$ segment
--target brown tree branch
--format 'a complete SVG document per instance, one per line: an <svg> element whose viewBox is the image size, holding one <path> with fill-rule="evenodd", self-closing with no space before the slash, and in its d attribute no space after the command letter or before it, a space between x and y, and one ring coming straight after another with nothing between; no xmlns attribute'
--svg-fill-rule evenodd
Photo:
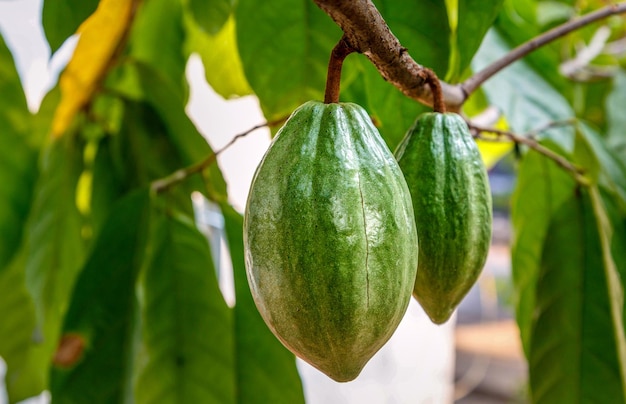
<svg viewBox="0 0 626 404"><path fill-rule="evenodd" d="M383 77L395 86L407 96L427 105L433 105L433 96L427 81L427 75L424 67L418 64L408 53L391 31L371 0L313 0L316 4L338 24L343 31L346 42L356 51L365 55L375 66ZM606 17L626 12L626 2L613 4L581 17L567 22L518 47L500 59L468 79L462 84L454 85L441 81L443 97L448 110L458 111L471 93L489 78L505 67L536 49L579 28Z"/></svg>
<svg viewBox="0 0 626 404"><path fill-rule="evenodd" d="M376 67L384 78L395 86L407 96L428 105L433 105L432 94L427 84L427 76L422 66L415 62L393 34L371 0L313 0L316 4L334 20L343 30L346 42L356 51L365 55ZM465 98L461 88L442 82L442 89L446 102L452 105L461 105Z"/></svg>

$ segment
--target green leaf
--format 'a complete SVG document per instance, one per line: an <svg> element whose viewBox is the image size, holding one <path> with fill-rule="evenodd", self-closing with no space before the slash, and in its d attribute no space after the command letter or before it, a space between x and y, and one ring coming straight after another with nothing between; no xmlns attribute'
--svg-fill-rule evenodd
<svg viewBox="0 0 626 404"><path fill-rule="evenodd" d="M574 146L573 159L576 163L584 172L585 177L590 180L592 184L597 184L602 168L602 166L597 156L589 142L581 130L576 130Z"/></svg>
<svg viewBox="0 0 626 404"><path fill-rule="evenodd" d="M111 137L105 137L98 142L94 147L96 149L94 159L89 167L84 170L81 176L89 176L91 179L91 185L84 190L89 195L88 218L94 234L97 235L100 231L103 225L107 223L109 214L114 203L127 191L124 186L123 179L115 169L113 143Z"/></svg>
<svg viewBox="0 0 626 404"><path fill-rule="evenodd" d="M174 88L168 85L165 79L156 71L143 64L135 64L134 68L141 78L142 97L160 116L170 140L180 156L183 164L188 165L193 164L207 157L212 151L209 145L185 112L185 102L184 98L177 96Z"/></svg>
<svg viewBox="0 0 626 404"><path fill-rule="evenodd" d="M303 1L279 0L275 1L239 0L236 10L237 32L238 45L245 73L252 88L261 101L261 105L268 120L274 120L287 116L297 107L304 102L313 99L322 100L324 91L327 66L331 50L342 36L341 31L312 1Z"/></svg>
<svg viewBox="0 0 626 404"><path fill-rule="evenodd" d="M41 166L41 174L37 182L32 210L28 219L21 258L23 262L11 264L20 266L8 269L16 278L15 297L25 305L22 312L25 330L15 331L23 349L21 353L23 360L8 370L11 378L6 385L12 401L20 400L39 393L47 384L48 367L55 349L63 316L66 309L76 274L80 268L86 247L81 234L82 220L74 204L75 185L80 171L80 151L72 138L66 137L55 141L45 148ZM21 277L29 294L28 299L20 289ZM34 317L30 326L31 306Z"/></svg>
<svg viewBox="0 0 626 404"><path fill-rule="evenodd" d="M152 182L168 176L184 166L182 158L171 141L169 132L159 113L147 103L127 100L124 106L124 115L119 135L114 137L111 147L112 162L124 182L122 187L128 190L150 186ZM193 181L184 181L171 189L162 196L167 199L170 204L180 210L189 214L193 212L190 196L194 189L203 185Z"/></svg>
<svg viewBox="0 0 626 404"><path fill-rule="evenodd" d="M225 227L234 275L236 298L236 304L234 309L237 381L237 396L239 404L266 403L304 403L302 385L297 369L294 355L285 348L266 326L257 309L249 289L244 261L243 232L243 217L228 204L223 204L222 209L225 219Z"/></svg>
<svg viewBox="0 0 626 404"><path fill-rule="evenodd" d="M39 394L46 386L47 365L51 347L45 353L42 348L42 330L36 328L36 316L34 302L26 286L26 269L27 253L24 239L31 237L32 223L26 227L27 217L32 207L38 171L38 152L44 132L42 124L47 116L46 103L40 113L33 117L28 110L24 93L10 53L0 36L0 93L4 95L0 99L0 196L0 267L0 318L0 354L7 364L6 386L10 402L16 402ZM54 201L47 207L51 213L54 209ZM41 240L45 249L49 241Z"/></svg>
<svg viewBox="0 0 626 404"><path fill-rule="evenodd" d="M616 349L615 359L618 367L623 400L626 401L626 340L624 314L624 285L621 280L626 270L625 262L619 259L615 259L613 255L615 251L613 241L617 240L624 241L625 234L622 220L614 224L610 220L610 215L607 211L608 204L604 203L601 193L597 187L591 187L589 192L595 218L602 254L602 262L607 285L606 296L609 303L612 323L611 328L611 333L615 341ZM618 267L618 263L622 265L621 271Z"/></svg>
<svg viewBox="0 0 626 404"><path fill-rule="evenodd" d="M626 214L626 165L613 148L611 148L607 141L589 126L581 123L578 127L578 134L585 143L588 150L588 154L598 163L596 168L599 185L612 194L621 210Z"/></svg>
<svg viewBox="0 0 626 404"><path fill-rule="evenodd" d="M189 0L189 6L195 20L201 28L210 34L215 35L223 26L231 13L233 6L232 0L213 0L209 1L205 0Z"/></svg>
<svg viewBox="0 0 626 404"><path fill-rule="evenodd" d="M126 187L129 189L147 186L150 182L168 175L184 165L178 153L172 153L173 146L169 138L168 130L159 113L150 105L144 102L126 101L124 108L124 115L120 134L114 140L114 157L122 175L127 181Z"/></svg>
<svg viewBox="0 0 626 404"><path fill-rule="evenodd" d="M502 6L503 0L498 0L489 2L485 2L481 0L458 0L458 23L455 30L453 29L451 35L451 61L446 78L449 81L454 82L458 81L465 70L469 65L474 55L478 49L485 35L497 16Z"/></svg>
<svg viewBox="0 0 626 404"><path fill-rule="evenodd" d="M186 55L197 53L200 57L204 66L205 78L213 90L225 98L229 98L251 94L252 90L245 77L236 39L236 23L233 15L226 21L221 30L214 35L209 35L196 25L192 18L186 15L185 20L186 35L185 42Z"/></svg>
<svg viewBox="0 0 626 404"><path fill-rule="evenodd" d="M80 147L74 137L66 136L51 143L44 152L40 177L37 183L33 208L28 221L26 276L27 286L34 298L37 311L38 327L43 339L43 344L46 350L55 348L62 320L76 276L82 265L87 247L82 236L82 228L83 220L74 202L76 186L82 167L82 159Z"/></svg>
<svg viewBox="0 0 626 404"><path fill-rule="evenodd" d="M116 91L135 100L145 100L153 111L149 113L154 117L145 120L149 124L156 125L155 120L162 122L160 132L165 132L170 142L180 159L180 163L175 169L182 168L182 166L194 164L208 158L212 151L206 140L202 136L186 114L184 109L185 103L182 97L167 79L163 78L158 71L143 63L134 63L125 66L116 80L112 80L109 84ZM195 187L214 201L226 201L226 184L217 164L212 164L203 172L204 178L204 185ZM173 154L171 149L167 150L163 149L164 156ZM132 122L132 113L129 117L129 125L138 125ZM130 130L129 137L134 132ZM137 152L142 149L138 147Z"/></svg>
<svg viewBox="0 0 626 404"><path fill-rule="evenodd" d="M600 231L604 231L608 239L603 245L603 255L606 250L606 244L610 244L610 253L619 273L623 290L626 284L623 280L626 280L626 251L623 247L626 243L626 213L620 209L616 200L611 193L605 191L599 187L599 193L602 199L602 204L597 203L597 200L594 200L594 206L601 207L611 227L604 225ZM614 300L619 302L619 299ZM623 317L626 319L626 315Z"/></svg>
<svg viewBox="0 0 626 404"><path fill-rule="evenodd" d="M29 124L32 117L27 108L25 97L20 82L11 54L0 36L0 101L0 273L9 262L20 245L25 220L30 208L34 184L37 173L37 150L29 144L28 138Z"/></svg>
<svg viewBox="0 0 626 404"><path fill-rule="evenodd" d="M131 370L128 366L132 358L133 328L135 321L135 283L144 255L149 209L149 194L147 188L129 194L111 208L111 212L77 281L64 324L62 341L57 356L51 375L51 393L55 403L102 403L123 402Z"/></svg>
<svg viewBox="0 0 626 404"><path fill-rule="evenodd" d="M606 100L607 126L608 126L607 137L607 141L620 157L622 161L626 160L626 113L624 113L624 105L626 105L626 72L622 69L617 74L614 79L614 84L613 89Z"/></svg>
<svg viewBox="0 0 626 404"><path fill-rule="evenodd" d="M565 22L573 17L574 17L575 12L573 5L566 4L556 1L546 1L537 3L536 8L536 16L539 25L543 26Z"/></svg>
<svg viewBox="0 0 626 404"><path fill-rule="evenodd" d="M512 247L512 261L513 279L518 295L516 311L517 319L524 349L528 356L530 347L532 323L535 310L536 287L543 248L543 244L551 217L558 209L574 192L575 183L571 176L553 162L533 151L528 151L520 163L516 187L511 202L511 218L515 236Z"/></svg>
<svg viewBox="0 0 626 404"><path fill-rule="evenodd" d="M591 197L586 189L580 189L578 193L572 195L556 209L550 221L544 244L536 291L535 319L533 323L529 355L530 380L532 401L537 403L574 402L625 402L624 388L626 384L620 374L626 347L623 340L623 324L621 316L624 300L611 302L615 295L607 293L607 289L620 288L615 267L611 268L607 240L598 234L598 217L593 205L596 197ZM616 314L611 308L618 304L619 315L616 322Z"/></svg>
<svg viewBox="0 0 626 404"><path fill-rule="evenodd" d="M517 133L522 134L544 126L556 121L574 118L574 112L565 98L522 61L518 61L500 72L482 85L482 89L490 102L501 110L512 130ZM509 48L496 31L490 31L486 36L472 63L473 70L477 72L509 51ZM572 129L555 128L542 134L558 144L560 148L569 153L573 151L574 135Z"/></svg>
<svg viewBox="0 0 626 404"><path fill-rule="evenodd" d="M577 116L603 128L606 123L605 111L602 106L608 93L611 89L610 80L595 75L596 68L607 69L618 67L618 62L607 54L601 55L593 60L581 63L581 56L591 49L586 46L591 45L592 39L600 27L606 28L624 26L623 17L615 17L615 25L610 18L580 28L561 38L557 39L534 50L523 58L527 65L567 99L574 109ZM503 9L496 22L496 30L511 47L515 47L533 39L539 35L560 24L597 10L605 4L596 1L582 3L532 0L506 0ZM618 38L622 28L613 29L612 39ZM598 63L600 58L605 58L605 63ZM576 59L577 63L570 63Z"/></svg>
<svg viewBox="0 0 626 404"><path fill-rule="evenodd" d="M29 137L30 143L40 149L45 145L50 136L53 118L61 98L60 86L58 84L45 95L39 107L38 113L31 118L31 136Z"/></svg>
<svg viewBox="0 0 626 404"><path fill-rule="evenodd" d="M392 31L409 53L418 63L435 71L439 77L445 77L448 68L450 49L450 26L445 2L438 0L417 0L409 1L378 0L374 2ZM331 54L329 49L327 58Z"/></svg>
<svg viewBox="0 0 626 404"><path fill-rule="evenodd" d="M180 1L162 0L151 0L143 4L134 23L129 43L131 57L149 66L158 72L162 80L170 82L169 86L177 92L177 98L185 98L187 92L185 76L185 69L186 61L183 50L185 35L183 20L182 6Z"/></svg>
<svg viewBox="0 0 626 404"><path fill-rule="evenodd" d="M226 305L219 289L207 240L195 227L189 218L158 210L152 218L149 240L149 252L140 278L139 291L139 301L141 316L141 340L140 354L137 360L137 381L135 385L135 396L137 404L152 403L235 403L233 324L232 313Z"/></svg>
<svg viewBox="0 0 626 404"><path fill-rule="evenodd" d="M547 28L542 26L539 20L539 0L505 0L503 8L496 21L496 28L502 39L512 47L517 46L541 34ZM562 41L556 41L534 51L524 58L531 68L546 81L563 93L567 92L570 86L565 77L560 74L558 68L561 61Z"/></svg>
<svg viewBox="0 0 626 404"><path fill-rule="evenodd" d="M82 22L90 16L96 9L98 5L98 0L46 0L43 4L42 21L46 37L50 45L52 54L60 47L68 37L74 34Z"/></svg>
<svg viewBox="0 0 626 404"><path fill-rule="evenodd" d="M0 272L0 316L2 320L0 324L0 355L7 364L7 370L5 382L10 402L14 403L36 395L45 389L45 369L33 369L33 355L32 346L36 323L34 303L25 285L25 257L24 250L20 250L9 265Z"/></svg>
<svg viewBox="0 0 626 404"><path fill-rule="evenodd" d="M2 132L7 132L11 134L27 134L30 128L29 123L30 114L27 105L25 96L18 73L16 69L12 55L0 34L0 91L2 95L0 98L0 126Z"/></svg>

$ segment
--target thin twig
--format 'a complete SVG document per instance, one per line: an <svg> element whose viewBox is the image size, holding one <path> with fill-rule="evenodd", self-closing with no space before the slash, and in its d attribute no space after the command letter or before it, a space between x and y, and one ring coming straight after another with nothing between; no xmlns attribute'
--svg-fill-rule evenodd
<svg viewBox="0 0 626 404"><path fill-rule="evenodd" d="M278 125L285 121L288 118L284 117L276 120L256 125L243 132L236 135L225 145L217 151L211 153L203 160L187 167L180 169L165 177L152 182L151 189L157 194L165 191L174 185L185 180L192 175L203 171L216 161L217 158L220 154L228 149L240 139L261 128L266 127L270 127Z"/></svg>
<svg viewBox="0 0 626 404"><path fill-rule="evenodd" d="M582 185L589 185L589 181L583 176L584 172L581 168L576 166L567 159L542 145L532 137L543 131L559 126L570 125L576 124L574 120L566 120L562 121L557 121L538 129L529 132L525 135L519 135L512 132L495 128L478 126L468 122L469 129L475 134L475 138L489 141L493 139L479 135L482 133L491 133L501 137L505 137L516 143L525 145L539 153L551 159L562 168L571 173L575 180Z"/></svg>
<svg viewBox="0 0 626 404"><path fill-rule="evenodd" d="M501 58L497 60L459 85L468 97L472 93L486 81L502 69L540 47L545 45L552 41L562 37L571 32L591 23L610 16L626 12L626 2L620 2L622 3L612 4L578 18L571 20L548 31L528 41L512 50Z"/></svg>

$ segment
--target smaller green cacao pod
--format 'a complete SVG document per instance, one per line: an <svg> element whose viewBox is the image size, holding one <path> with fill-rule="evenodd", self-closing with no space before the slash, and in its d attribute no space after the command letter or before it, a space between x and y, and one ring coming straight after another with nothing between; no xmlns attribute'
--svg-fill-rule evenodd
<svg viewBox="0 0 626 404"><path fill-rule="evenodd" d="M441 324L447 321L455 309L476 281L485 263L490 245L492 222L492 204L488 177L478 149L464 120L456 113L426 113L420 115L397 149L395 154L407 182L411 194L419 240L419 262L413 295L434 323Z"/></svg>
<svg viewBox="0 0 626 404"><path fill-rule="evenodd" d="M244 243L248 280L257 308L270 329L288 349L335 380L345 382L356 378L370 358L387 342L403 317L411 298L417 267L417 236L409 192L404 178L392 153L386 146L363 108L351 103L326 104L310 101L297 109L276 136L255 173L246 207L244 223Z"/></svg>

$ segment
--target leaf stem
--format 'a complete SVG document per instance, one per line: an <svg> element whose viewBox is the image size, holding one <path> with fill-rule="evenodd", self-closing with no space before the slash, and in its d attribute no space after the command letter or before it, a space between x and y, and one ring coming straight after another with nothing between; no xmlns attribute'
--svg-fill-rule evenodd
<svg viewBox="0 0 626 404"><path fill-rule="evenodd" d="M342 66L345 59L349 54L355 51L346 41L343 35L337 44L332 50L328 66L324 103L328 104L333 103L338 103L339 101Z"/></svg>
<svg viewBox="0 0 626 404"><path fill-rule="evenodd" d="M433 101L433 108L434 112L441 113L446 113L446 107L443 98L442 89L440 81L435 72L428 68L424 68L424 71L427 77L426 82L431 90Z"/></svg>

